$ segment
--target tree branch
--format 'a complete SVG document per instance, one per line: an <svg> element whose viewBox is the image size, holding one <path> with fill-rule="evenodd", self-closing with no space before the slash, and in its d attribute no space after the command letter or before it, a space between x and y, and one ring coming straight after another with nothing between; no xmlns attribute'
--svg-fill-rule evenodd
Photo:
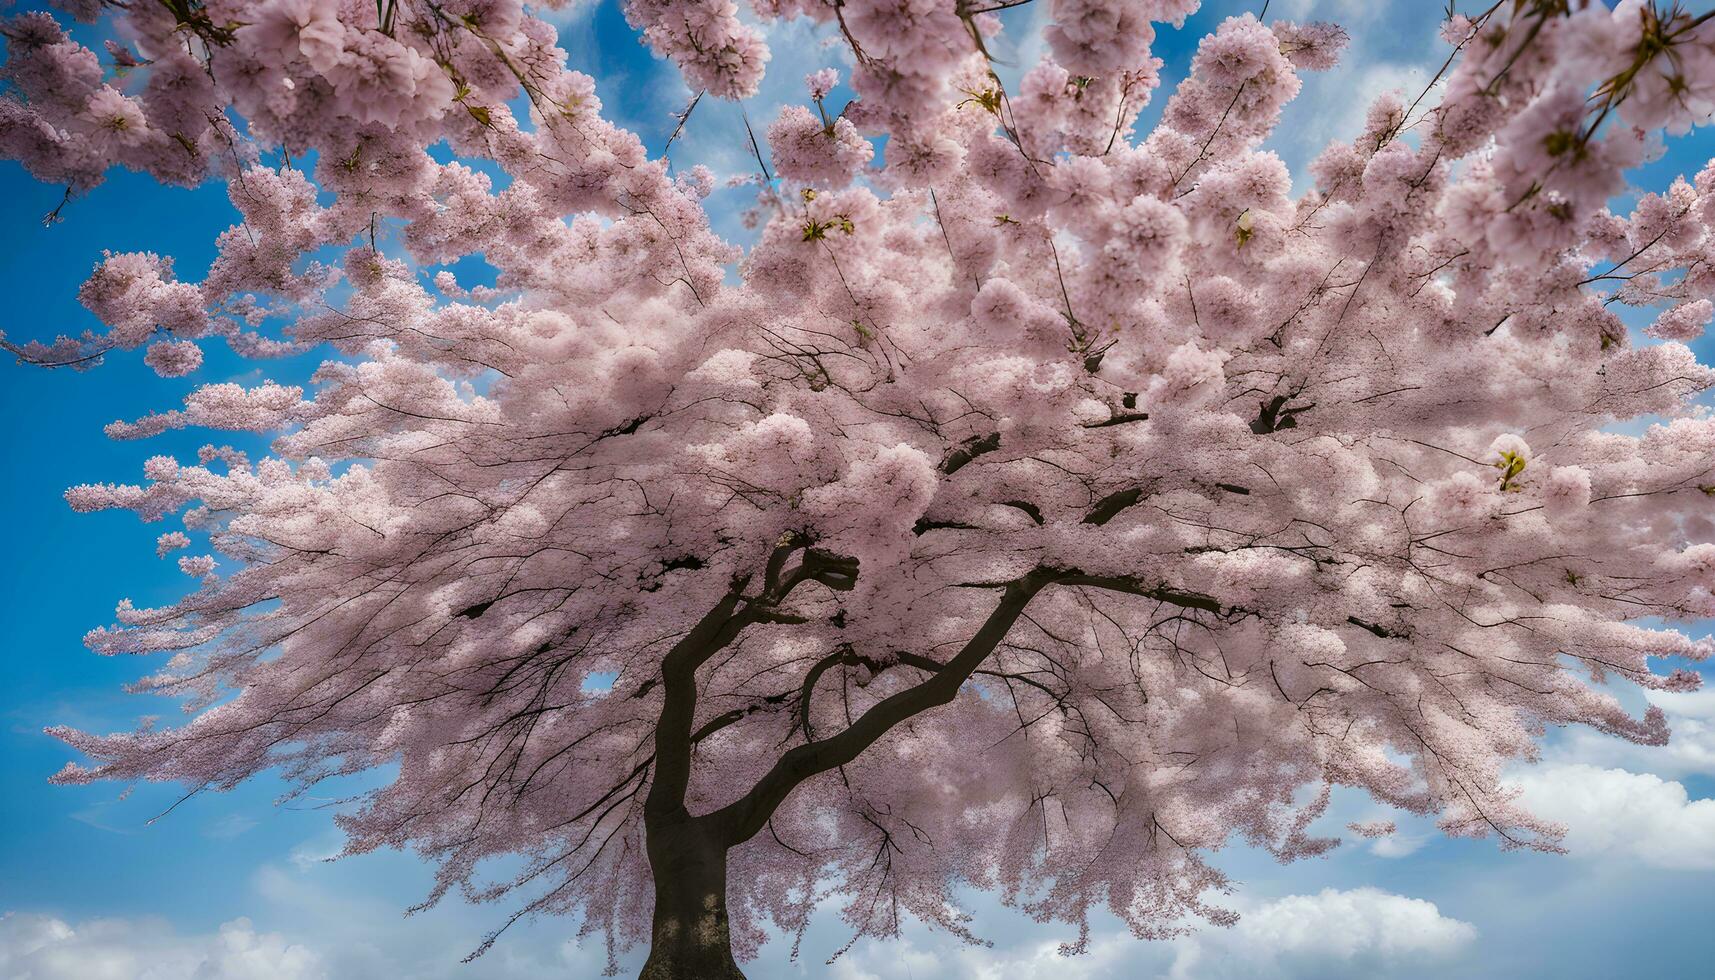
<svg viewBox="0 0 1715 980"><path fill-rule="evenodd" d="M728 593L668 653L662 663L663 702L655 733L656 772L645 802L645 812L652 817L675 816L684 814L684 797L690 774L693 723L697 700L696 669L729 643L749 624L751 616L736 611L749 576L735 579Z"/></svg>
<svg viewBox="0 0 1715 980"><path fill-rule="evenodd" d="M945 457L939 467L944 474L951 475L979 456L1000 449L1000 435L997 431L986 436L972 437L963 442Z"/></svg>
<svg viewBox="0 0 1715 980"><path fill-rule="evenodd" d="M1038 570L1005 585L1002 598L974 635L944 668L919 684L881 700L835 736L791 748L757 784L739 800L707 816L718 834L732 847L757 834L787 795L806 779L850 762L897 724L928 709L952 701L962 685L999 644L1036 593L1053 580L1053 572Z"/></svg>
<svg viewBox="0 0 1715 980"><path fill-rule="evenodd" d="M1106 524L1121 512L1141 500L1144 490L1134 487L1107 495L1097 502L1085 516L1081 522L1100 526Z"/></svg>
<svg viewBox="0 0 1715 980"><path fill-rule="evenodd" d="M899 654L899 662L931 672L929 679L877 702L840 733L790 749L741 799L705 817L729 846L735 846L759 832L791 791L809 778L852 761L896 725L926 710L952 701L960 689L1001 642L1037 592L1052 584L1100 588L1221 615L1239 610L1225 607L1212 596L1157 585L1152 587L1130 578L1089 575L1076 570L1038 568L1021 578L1005 583L1001 600L972 637L954 658L944 664L913 654ZM809 738L808 716L810 697L821 674L839 664L867 662L859 655L847 648L820 660L807 675L800 697L801 719Z"/></svg>

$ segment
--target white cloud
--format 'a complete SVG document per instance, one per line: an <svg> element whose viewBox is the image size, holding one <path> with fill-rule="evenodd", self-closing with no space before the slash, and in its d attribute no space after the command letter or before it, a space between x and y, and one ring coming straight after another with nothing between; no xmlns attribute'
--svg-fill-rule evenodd
<svg viewBox="0 0 1715 980"><path fill-rule="evenodd" d="M1272 0L1268 7L1266 21L1271 23L1277 19L1300 21L1311 20L1331 21L1347 27L1374 19L1385 9L1385 5L1376 3L1372 0Z"/></svg>
<svg viewBox="0 0 1715 980"><path fill-rule="evenodd" d="M58 918L35 914L9 914L0 919L0 975L18 980L320 980L327 975L317 954L274 933L257 933L248 919L233 919L211 934L179 936L168 923L157 920L95 919L73 926Z"/></svg>
<svg viewBox="0 0 1715 980"><path fill-rule="evenodd" d="M916 946L907 939L887 944L867 944L844 955L828 966L826 975L832 980L878 980L907 974L914 980L940 980L955 975L946 971L951 962ZM764 957L774 950L770 949L764 952Z"/></svg>
<svg viewBox="0 0 1715 980"><path fill-rule="evenodd" d="M1375 856L1392 859L1403 858L1415 853L1431 840L1433 835L1429 833L1407 833L1400 830L1395 833L1369 842L1368 850Z"/></svg>
<svg viewBox="0 0 1715 980"><path fill-rule="evenodd" d="M1715 688L1691 692L1647 691L1646 696L1651 703L1662 708L1668 719L1673 735L1664 753L1687 772L1715 773Z"/></svg>
<svg viewBox="0 0 1715 980"><path fill-rule="evenodd" d="M330 829L314 838L304 841L292 848L288 855L289 859L301 873L312 870L316 865L331 861L344 851L345 838L339 831Z"/></svg>
<svg viewBox="0 0 1715 980"><path fill-rule="evenodd" d="M862 943L828 967L825 975L834 980L1120 980L1147 974L1145 964L1152 954L1160 955L1166 948L1137 940L1119 930L1092 938L1088 952L1072 958L1059 953L1059 939L1021 942L989 948L965 946L947 949L955 940L925 931L921 935L899 941ZM748 969L755 976L774 976L770 964L760 962ZM762 954L766 960L772 946Z"/></svg>
<svg viewBox="0 0 1715 980"><path fill-rule="evenodd" d="M1059 938L1014 939L995 948L963 948L943 953L950 941L943 936L908 929L906 940L861 944L826 970L834 980L1119 980L1152 976L1178 980L1262 980L1326 980L1408 974L1433 969L1469 947L1478 931L1468 923L1443 915L1434 903L1369 888L1289 896L1261 904L1238 903L1243 918L1230 930L1205 925L1189 937L1162 943L1141 942L1119 927L1097 930L1086 954L1069 958L1058 953ZM758 964L757 976L794 976Z"/></svg>
<svg viewBox="0 0 1715 980"><path fill-rule="evenodd" d="M257 820L241 813L230 813L207 825L203 830L204 836L216 839L231 839L242 835L258 825Z"/></svg>
<svg viewBox="0 0 1715 980"><path fill-rule="evenodd" d="M287 865L264 865L251 877L260 912L288 924L293 936L313 936L329 980L372 980L381 976L417 980L519 980L542 977L597 977L602 971L606 956L599 939L575 943L576 920L550 916L521 923L481 958L469 964L461 962L488 930L505 921L512 908L504 904L472 906L451 898L432 909L404 918L401 908L422 896L421 885L376 888L367 878L380 872L372 861L364 872L362 861L326 863L315 858L324 852L327 838L308 840L299 850L308 860ZM643 951L633 951L621 973L636 972Z"/></svg>
<svg viewBox="0 0 1715 980"><path fill-rule="evenodd" d="M590 17L599 4L591 0L566 0L556 9L542 3L533 3L529 5L534 15L561 30L580 25Z"/></svg>
<svg viewBox="0 0 1715 980"><path fill-rule="evenodd" d="M1375 99L1388 91L1401 90L1407 105L1419 95L1447 54L1448 47L1438 39L1439 7L1429 4L1398 7L1363 0L1276 0L1270 4L1268 19L1332 21L1346 28L1352 37L1335 68L1325 72L1302 72L1302 92L1288 105L1268 146L1280 154L1295 174L1294 192L1301 193L1311 185L1306 165L1334 140L1351 140L1361 132L1368 109Z"/></svg>
<svg viewBox="0 0 1715 980"><path fill-rule="evenodd" d="M1649 702L1663 709L1672 733L1670 741L1665 747L1643 746L1587 729L1576 730L1560 742L1550 754L1551 760L1633 770L1645 770L1669 777L1678 777L1695 774L1715 775L1715 687L1704 690L1686 693L1651 691L1644 692Z"/></svg>
<svg viewBox="0 0 1715 980"><path fill-rule="evenodd" d="M1656 776L1581 764L1567 764L1535 769L1518 774L1510 781L1524 791L1524 801L1534 813L1567 826L1566 848L1575 857L1595 858L1608 856L1639 860L1654 867L1685 870L1715 870L1715 799L1691 800L1683 784Z"/></svg>
<svg viewBox="0 0 1715 980"><path fill-rule="evenodd" d="M1450 957L1467 947L1478 934L1473 925L1443 915L1435 904L1366 887L1349 890L1326 889L1314 895L1290 895L1245 912L1238 925L1229 930L1207 929L1176 944L1180 949L1168 975L1176 980L1220 980L1224 978L1319 978L1372 976L1406 967L1421 967Z"/></svg>
<svg viewBox="0 0 1715 980"><path fill-rule="evenodd" d="M1420 63L1368 60L1363 50L1349 48L1340 65L1325 73L1303 73L1304 90L1286 110L1274 141L1277 150L1299 178L1295 189L1300 191L1309 186L1307 164L1334 140L1350 141L1362 132L1367 113L1374 100L1389 91L1399 91L1408 107L1430 79L1435 66L1426 61Z"/></svg>
<svg viewBox="0 0 1715 980"><path fill-rule="evenodd" d="M179 933L167 920L155 918L106 918L73 923L54 915L24 912L0 916L0 978L7 980L372 980L383 977L416 980L522 980L541 977L597 977L606 959L600 942L575 943L575 920L556 918L523 924L474 964L460 962L505 915L502 906L473 907L455 902L412 918L401 917L402 897L379 897L335 873L336 866L317 863L298 873L268 864L255 874L255 914L281 930L264 932L248 918L236 918L207 933ZM624 973L635 975L643 950L626 958Z"/></svg>

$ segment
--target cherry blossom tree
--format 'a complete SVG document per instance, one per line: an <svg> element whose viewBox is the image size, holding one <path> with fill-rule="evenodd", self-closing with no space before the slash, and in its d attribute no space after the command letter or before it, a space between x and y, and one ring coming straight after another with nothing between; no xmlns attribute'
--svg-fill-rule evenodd
<svg viewBox="0 0 1715 980"><path fill-rule="evenodd" d="M837 30L852 100L833 66L809 76L804 100L732 142L756 153L756 242L742 251L710 230L707 168L676 169L605 118L594 80L569 66L551 25L515 0L62 0L62 13L114 38L98 53L56 14L26 11L6 19L0 153L78 197L117 165L178 185L223 180L240 215L200 283L157 254L107 254L79 295L105 328L48 342L2 341L23 362L84 367L136 347L161 375L190 375L216 339L248 357L325 353L310 386L200 384L174 409L109 427L119 440L190 428L271 436L263 459L212 443L194 460L152 457L139 484L77 486L70 505L177 522L158 542L193 582L171 606L133 606L85 639L97 653L163 655L139 690L183 699L187 721L112 735L53 729L85 757L54 778L177 781L193 796L275 769L297 786L396 765L340 818L351 853L412 846L439 867L429 905L453 891L527 915L565 913L617 955L646 942L646 978L734 977L772 931L801 936L814 908L835 904L856 938L894 936L909 916L976 943L959 892L990 889L1038 919L1067 922L1074 954L1103 906L1145 939L1234 921L1208 852L1238 840L1292 860L1336 845L1310 830L1339 786L1505 846L1554 850L1558 829L1525 811L1500 779L1553 726L1581 724L1646 744L1669 737L1659 709L1631 716L1608 685L1686 690L1699 675L1652 659L1703 660L1713 645L1671 627L1715 614L1715 423L1695 400L1715 379L1687 348L1715 313L1715 166L1611 212L1629 169L1715 111L1715 25L1662 1L1502 0L1446 20L1447 62L1429 89L1380 97L1359 134L1320 153L1301 192L1266 140L1305 72L1329 68L1348 38L1337 26L1230 17L1205 39L1152 132L1133 127L1160 82L1154 24L1181 25L1197 0L1049 0L1045 55L1010 85L996 71L1002 2L862 0L628 0L627 18L709 100L753 95L769 56L759 22L804 18ZM497 271L490 286L431 269L475 254ZM510 855L524 870L497 879L484 860Z"/></svg>

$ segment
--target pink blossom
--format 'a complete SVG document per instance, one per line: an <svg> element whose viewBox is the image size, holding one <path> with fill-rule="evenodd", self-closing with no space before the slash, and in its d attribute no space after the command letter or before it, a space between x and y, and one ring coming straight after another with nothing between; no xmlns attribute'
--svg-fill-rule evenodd
<svg viewBox="0 0 1715 980"><path fill-rule="evenodd" d="M1392 836L1396 831L1396 823L1388 819L1361 823L1348 823L1347 828L1360 837L1372 839L1378 839Z"/></svg>
<svg viewBox="0 0 1715 980"><path fill-rule="evenodd" d="M189 547L190 543L189 537L179 530L161 534L157 540L156 551L157 557L163 557L171 551Z"/></svg>
<svg viewBox="0 0 1715 980"><path fill-rule="evenodd" d="M1280 40L1282 53L1299 69L1317 71L1329 70L1337 64L1339 55L1350 39L1346 31L1338 25L1318 22L1300 25L1289 21L1278 21L1271 25L1271 29Z"/></svg>
<svg viewBox="0 0 1715 980"><path fill-rule="evenodd" d="M201 348L192 341L161 341L149 345L144 360L158 374L164 377L180 377L191 373L201 366L203 359Z"/></svg>
<svg viewBox="0 0 1715 980"><path fill-rule="evenodd" d="M825 98L838 83L840 77L838 71L832 68L822 68L806 76L805 83L812 99L819 101Z"/></svg>
<svg viewBox="0 0 1715 980"><path fill-rule="evenodd" d="M319 70L324 71L337 63L347 33L339 18L339 6L327 0L268 0L257 9L238 35L264 57L272 56L287 61L300 54Z"/></svg>
<svg viewBox="0 0 1715 980"><path fill-rule="evenodd" d="M92 95L85 109L84 117L90 129L92 139L103 147L133 145L147 138L147 124L142 108L135 102L114 89L104 86Z"/></svg>
<svg viewBox="0 0 1715 980"><path fill-rule="evenodd" d="M1141 5L1110 0L1053 0L1050 11L1055 21L1044 32L1057 61L1080 74L1098 75L1138 68L1146 63L1154 34L1146 4Z"/></svg>
<svg viewBox="0 0 1715 980"><path fill-rule="evenodd" d="M1705 327L1715 315L1715 305L1706 297L1674 306L1660 314L1646 330L1649 335L1659 339L1689 342L1703 335Z"/></svg>
<svg viewBox="0 0 1715 980"><path fill-rule="evenodd" d="M1427 504L1437 516L1451 523L1466 523L1488 515L1499 503L1494 484L1468 471L1460 471L1438 482L1430 488Z"/></svg>
<svg viewBox="0 0 1715 980"><path fill-rule="evenodd" d="M874 154L873 146L861 137L850 121L840 117L829 123L821 122L803 105L787 105L768 129L767 136L776 168L785 177L818 187L828 188L844 186L865 167Z"/></svg>
<svg viewBox="0 0 1715 980"><path fill-rule="evenodd" d="M1544 505L1551 517L1560 517L1581 512L1589 506L1592 498L1591 475L1587 469L1575 466L1557 466L1549 471L1542 492Z"/></svg>
<svg viewBox="0 0 1715 980"><path fill-rule="evenodd" d="M214 569L216 562L212 556L206 555L186 556L178 559L178 566L183 573L191 577L202 578L211 575Z"/></svg>

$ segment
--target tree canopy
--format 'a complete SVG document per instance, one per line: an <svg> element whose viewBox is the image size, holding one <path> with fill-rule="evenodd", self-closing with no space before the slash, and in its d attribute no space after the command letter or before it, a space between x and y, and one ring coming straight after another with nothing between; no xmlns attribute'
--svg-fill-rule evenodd
<svg viewBox="0 0 1715 980"><path fill-rule="evenodd" d="M1305 72L1330 68L1348 37L1338 26L1232 17L1206 38L1151 132L1133 130L1160 81L1152 22L1182 23L1197 0L1050 0L1046 52L1009 88L989 59L1003 3L875 0L629 0L626 16L704 99L745 99L769 58L757 21L804 18L837 26L850 93L833 67L807 77L804 101L733 141L755 155L757 241L743 250L714 234L703 206L716 175L672 165L604 117L596 83L570 65L551 25L516 0L76 0L59 6L117 37L98 55L45 11L7 18L0 152L75 197L120 165L177 185L224 180L239 215L201 282L179 279L170 256L109 253L79 294L106 329L50 341L0 340L21 361L83 368L136 347L161 375L190 375L214 341L256 358L329 351L311 385L200 383L177 408L109 427L120 440L191 428L272 436L261 459L215 442L194 460L154 456L137 484L74 487L69 503L179 523L159 539L195 584L171 606L120 609L86 640L97 653L163 655L139 689L185 698L188 720L116 734L54 730L85 757L55 778L179 781L194 795L277 769L298 786L394 763L397 774L340 814L350 853L411 846L439 864L431 903L453 890L527 914L567 913L614 953L652 943L646 977L734 975L772 929L801 934L814 907L836 901L856 937L894 935L907 915L975 940L957 892L989 888L1083 943L1091 910L1106 906L1142 938L1232 921L1209 850L1240 840L1293 860L1337 843L1310 831L1338 786L1509 847L1555 848L1559 829L1527 813L1500 777L1554 726L1582 724L1647 744L1669 737L1659 709L1633 717L1607 687L1693 688L1697 674L1649 663L1715 651L1673 625L1715 615L1715 423L1695 400L1715 379L1687 348L1715 313L1715 167L1608 210L1651 147L1715 112L1715 26L1663 3L1506 0L1446 20L1447 63L1429 88L1379 98L1357 138L1328 146L1300 184L1264 143ZM421 270L470 255L494 267L493 286ZM486 859L523 855L516 879L483 875ZM1655 309L1639 336L1616 310Z"/></svg>

